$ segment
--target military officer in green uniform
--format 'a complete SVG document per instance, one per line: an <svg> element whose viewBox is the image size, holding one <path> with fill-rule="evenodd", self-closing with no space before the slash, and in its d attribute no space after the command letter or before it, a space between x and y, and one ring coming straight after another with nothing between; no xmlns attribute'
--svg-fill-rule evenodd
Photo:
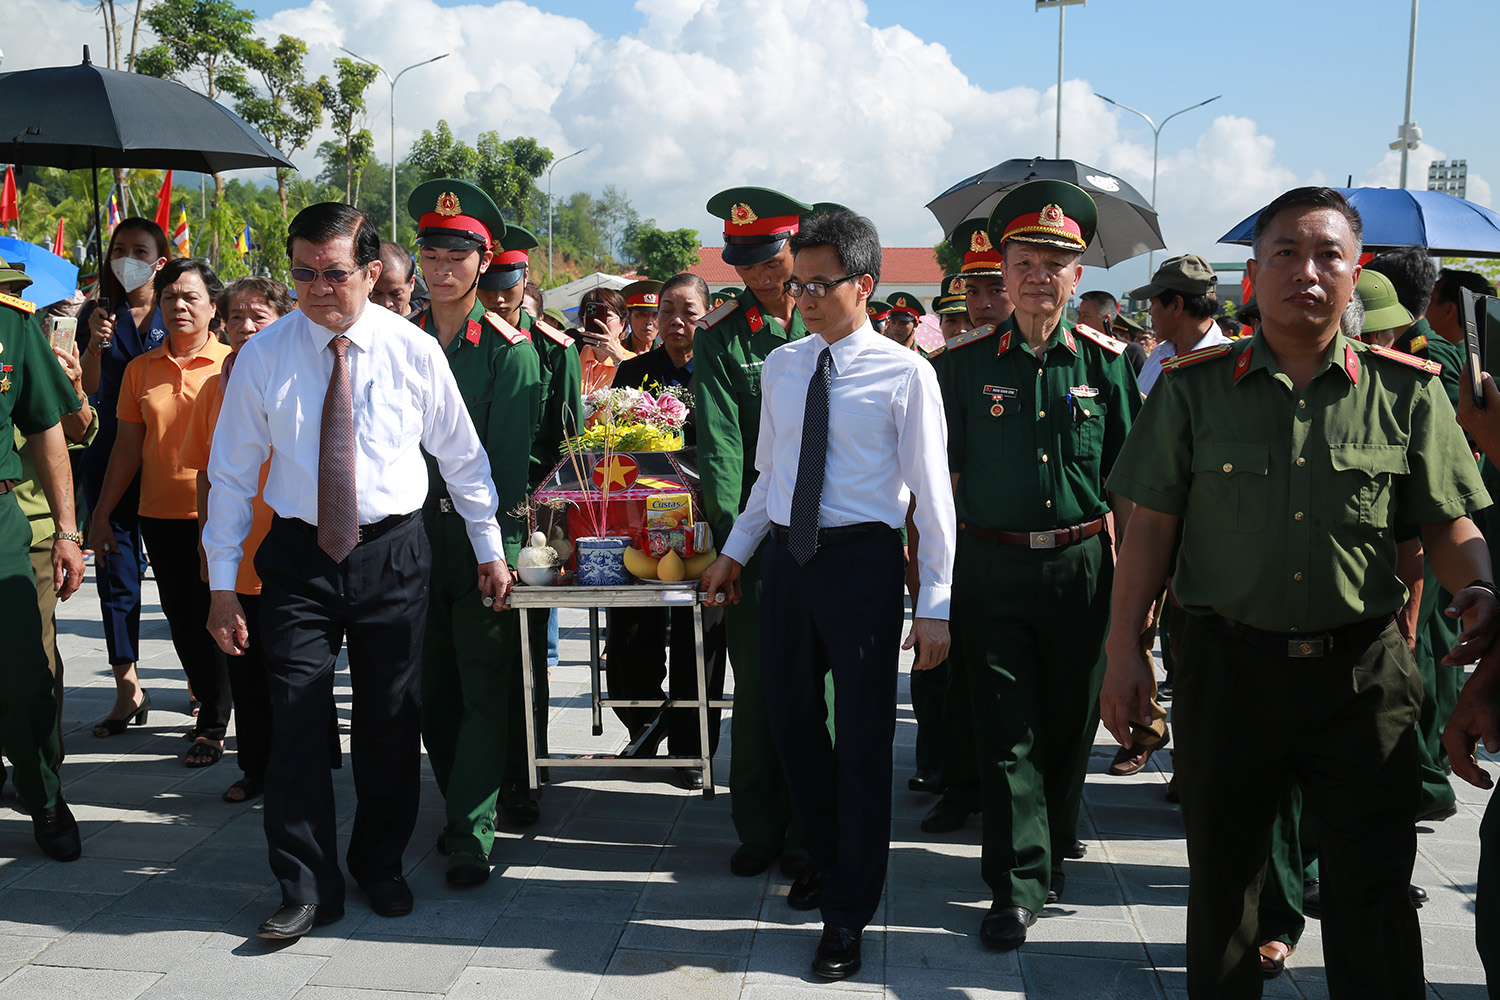
<svg viewBox="0 0 1500 1000"><path fill-rule="evenodd" d="M756 479L755 458L761 411L760 370L768 353L781 344L808 336L806 327L784 285L793 272L789 241L812 206L766 188L740 187L720 192L708 201L707 211L725 221L723 257L745 283L745 290L700 320L701 332L695 337L693 385L702 493L706 516L717 544L727 539ZM756 555L741 574L742 600L726 609L727 646L735 690L731 727L730 810L741 844L729 860L732 873L747 877L762 873L780 855L785 873L797 874L807 855L794 821L782 766L772 743L759 662L760 559Z"/></svg>
<svg viewBox="0 0 1500 1000"><path fill-rule="evenodd" d="M516 706L521 697L519 612L494 607L475 585L475 559L462 518L456 513L435 461L429 458L431 493L422 513L432 549L431 594L423 656L423 737L437 782L445 798L447 819L441 845L449 856L446 878L453 885L473 885L487 880L498 796L516 743L509 731L519 723ZM417 186L408 200L408 211L418 225L419 262L432 302L413 321L441 344L486 452L499 500L498 520L504 537L507 563L514 565L528 525L512 513L525 502L532 448L542 401L539 357L525 333L484 307L476 295L479 278L492 261L491 241L504 237L505 223L491 198L470 182L440 177Z"/></svg>
<svg viewBox="0 0 1500 1000"><path fill-rule="evenodd" d="M883 300L870 299L866 305L867 315L874 331L884 335L887 324L891 317L891 304Z"/></svg>
<svg viewBox="0 0 1500 1000"><path fill-rule="evenodd" d="M7 608L6 653L0 657L0 741L13 766L11 777L17 793L32 819L34 839L43 852L58 861L73 861L82 854L78 826L67 805L55 762L60 756L60 732L52 677L42 642L42 626L29 550L33 531L12 490L22 474L12 428L20 430L34 451L37 476L57 525L52 554L55 585L60 601L72 596L83 580L84 566L73 506L72 479L61 419L81 405L35 318L35 305L11 293L0 293L0 603ZM0 260L0 276L16 273Z"/></svg>
<svg viewBox="0 0 1500 1000"><path fill-rule="evenodd" d="M1121 345L1108 336L1067 322L1063 312L1081 277L1080 258L1096 230L1097 208L1086 192L1062 181L1041 180L1019 186L999 201L987 223L988 242L997 247L1015 313L1000 329L979 328L948 348L941 369L959 531L954 573L951 668L967 685L984 818L982 872L994 900L980 927L981 942L992 949L1012 949L1023 943L1039 909L1063 893L1062 859L1073 849L1082 787L1094 733L1114 558L1105 515L1113 511L1117 529L1124 532L1131 505L1107 493L1104 484L1142 402Z"/></svg>
<svg viewBox="0 0 1500 1000"><path fill-rule="evenodd" d="M968 315L967 305L964 292L965 278L959 274L944 276L938 295L932 299L932 311L938 317L939 327L944 339L945 343L968 331L973 325Z"/></svg>
<svg viewBox="0 0 1500 1000"><path fill-rule="evenodd" d="M549 322L531 314L524 306L525 289L529 278L529 251L540 245L535 235L521 225L507 224L503 234L491 240L492 261L479 278L478 297L485 308L528 335L540 361L541 414L532 447L528 489L534 491L562 458L563 440L577 425L581 404L581 358L572 338ZM506 775L500 802L505 816L513 823L526 826L539 820L539 808L530 791L521 703L516 701L510 725ZM556 609L529 611L534 690L536 747L539 755L547 755L547 720L549 712L548 644L556 644ZM539 520L547 518L551 511L538 511Z"/></svg>
<svg viewBox="0 0 1500 1000"><path fill-rule="evenodd" d="M897 291L887 296L890 312L890 316L884 329L880 331L884 336L917 351L916 336L917 325L921 317L926 315L926 310L917 296L905 291Z"/></svg>
<svg viewBox="0 0 1500 1000"><path fill-rule="evenodd" d="M1329 188L1298 188L1277 198L1258 215L1249 270L1263 321L1255 337L1171 358L1110 478L1109 486L1138 504L1125 538L1114 594L1108 675L1099 703L1105 725L1122 744L1131 739L1128 717L1150 694L1149 668L1138 645L1139 631L1176 551L1172 590L1187 614L1175 681L1176 773L1188 841L1189 877L1187 980L1191 998L1260 997L1263 979L1256 949L1257 906L1272 824L1285 785L1295 776L1318 827L1321 849L1323 940L1329 994L1340 998L1424 996L1421 935L1408 887L1416 850L1415 817L1420 790L1415 725L1422 696L1419 676L1394 617L1408 595L1396 572L1398 520L1420 524L1425 548L1469 625L1453 659L1471 658L1493 641L1497 610L1488 556L1468 514L1489 501L1431 362L1345 338L1338 327L1359 273L1361 220L1341 194Z"/></svg>

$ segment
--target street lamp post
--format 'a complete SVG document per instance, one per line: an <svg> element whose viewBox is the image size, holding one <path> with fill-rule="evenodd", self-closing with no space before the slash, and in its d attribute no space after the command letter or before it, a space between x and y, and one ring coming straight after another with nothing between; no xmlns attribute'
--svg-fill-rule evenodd
<svg viewBox="0 0 1500 1000"><path fill-rule="evenodd" d="M1107 103L1140 116L1153 129L1153 165L1151 199L1151 209L1156 212L1157 182L1157 174L1160 132L1167 122L1179 115L1220 99L1223 95L1216 96L1170 114L1158 126L1151 117L1139 110L1122 104L1096 92L1095 96ZM1153 271L1154 249L1148 253L1148 277Z"/></svg>
<svg viewBox="0 0 1500 1000"><path fill-rule="evenodd" d="M548 203L548 282L550 286L553 279L553 212L552 189L552 172L558 164L564 161L587 151L589 147L585 147L555 161L547 169L548 181L547 199Z"/></svg>
<svg viewBox="0 0 1500 1000"><path fill-rule="evenodd" d="M1062 107L1064 73L1064 49L1065 7L1071 5L1084 5L1087 0L1036 0L1035 10L1039 11L1049 7L1056 7L1059 12L1058 57L1058 76L1056 110L1055 159L1061 159Z"/></svg>
<svg viewBox="0 0 1500 1000"><path fill-rule="evenodd" d="M340 46L341 50L357 60L377 69L390 85L390 150L391 160L390 167L391 189L391 241L397 241L396 172L394 98L396 86L401 76L410 70L423 66L447 57L449 53L442 54L404 68L393 77L381 66Z"/></svg>

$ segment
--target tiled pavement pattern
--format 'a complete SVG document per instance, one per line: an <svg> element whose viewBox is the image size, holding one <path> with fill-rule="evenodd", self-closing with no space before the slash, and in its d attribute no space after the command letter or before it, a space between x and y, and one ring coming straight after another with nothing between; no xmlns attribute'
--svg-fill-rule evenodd
<svg viewBox="0 0 1500 1000"><path fill-rule="evenodd" d="M432 845L441 821L441 799L427 777L421 816L406 862L418 903L411 917L376 918L352 885L346 918L288 946L262 942L252 932L280 901L266 864L259 804L227 805L218 796L237 775L233 754L199 772L183 768L186 694L149 581L142 674L156 701L149 727L100 742L87 729L113 702L91 579L59 621L67 667L67 791L85 834L83 860L65 865L41 860L9 786L0 798L0 1000L79 998L373 1000L380 998L660 998L797 1000L868 995L914 1000L973 998L1182 998L1184 994L1185 851L1180 816L1163 798L1169 760L1127 780L1103 775L1113 749L1101 728L1085 801L1086 860L1071 863L1064 901L1046 909L1020 952L988 954L975 937L987 901L978 871L978 823L942 840L921 834L918 823L931 800L906 791L915 726L907 703L900 708L891 863L885 901L865 938L863 972L852 981L829 986L812 979L808 966L820 931L816 913L800 914L784 905L788 881L775 872L751 880L732 877L725 863L734 843L727 793L710 802L676 788L656 769L556 771L542 801L543 821L527 831L501 828L494 878L478 889L453 891ZM1431 997L1483 998L1483 977L1471 938L1481 792L1460 784L1460 815L1422 830L1415 878L1433 900L1421 912ZM553 671L552 745L557 750L614 750L624 742L613 718L603 739L588 735L585 613L564 611L563 665ZM1318 928L1313 921L1285 976L1266 985L1268 997L1325 997ZM352 809L351 769L335 773L341 817ZM721 794L727 772L727 734L718 761ZM347 741L347 685L339 691Z"/></svg>

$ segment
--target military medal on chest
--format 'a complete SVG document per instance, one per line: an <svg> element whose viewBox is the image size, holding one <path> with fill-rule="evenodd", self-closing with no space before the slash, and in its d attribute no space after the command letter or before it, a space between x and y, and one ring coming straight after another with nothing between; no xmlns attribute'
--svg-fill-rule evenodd
<svg viewBox="0 0 1500 1000"><path fill-rule="evenodd" d="M991 402L990 412L993 417L1001 417L1005 411L1004 400L1018 397L1018 389L1010 387L985 385L982 390L984 394L990 398Z"/></svg>
<svg viewBox="0 0 1500 1000"><path fill-rule="evenodd" d="M10 374L14 368L10 365L0 365L0 393L9 392L11 388L11 381Z"/></svg>

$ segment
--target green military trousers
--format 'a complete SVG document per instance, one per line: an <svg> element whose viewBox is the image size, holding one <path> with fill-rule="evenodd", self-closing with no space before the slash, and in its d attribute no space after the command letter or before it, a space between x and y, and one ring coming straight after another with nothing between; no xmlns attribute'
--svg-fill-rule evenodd
<svg viewBox="0 0 1500 1000"><path fill-rule="evenodd" d="M484 606L477 585L477 564L461 516L428 511L423 513L432 551L431 589L423 654L422 693L422 733L431 766L446 803L445 845L450 855L472 854L487 858L493 844L496 807L509 753L508 730L513 723L514 706L521 698L519 610L498 612Z"/></svg>
<svg viewBox="0 0 1500 1000"><path fill-rule="evenodd" d="M950 660L965 677L972 717L983 816L982 873L996 903L1041 911L1049 889L1051 868L1073 843L1087 763L1098 721L1097 700L1102 679L1113 565L1105 533L1055 550L1037 550L982 539L960 531L954 566Z"/></svg>
<svg viewBox="0 0 1500 1000"><path fill-rule="evenodd" d="M1441 733L1453 711L1464 676L1464 667L1447 665L1440 662L1456 646L1463 627L1460 620L1447 617L1445 611L1452 601L1452 595L1440 586L1428 564L1424 569L1424 585L1420 604L1416 647L1414 655L1423 685L1424 696L1418 723L1418 744L1422 781L1422 792L1417 814L1426 814L1453 806L1457 797L1442 766Z"/></svg>
<svg viewBox="0 0 1500 1000"><path fill-rule="evenodd" d="M1277 806L1271 837L1266 869L1259 896L1257 946L1262 942L1279 941L1294 949L1297 945L1305 928L1303 900L1305 882L1317 876L1317 843L1314 823L1303 821L1303 796L1299 785L1293 780L1284 789Z"/></svg>
<svg viewBox="0 0 1500 1000"><path fill-rule="evenodd" d="M17 793L30 810L55 807L62 787L53 763L60 756L60 734L54 683L42 642L43 630L29 549L33 532L13 492L0 495L0 606L7 608L6 651L0 658L0 743L13 765L12 777Z"/></svg>
<svg viewBox="0 0 1500 1000"><path fill-rule="evenodd" d="M1408 889L1416 851L1415 814L1420 789L1415 726L1422 692L1415 664L1394 622L1372 640L1335 647L1324 657L1295 657L1262 649L1202 619L1190 617L1182 638L1175 682L1176 774L1186 830L1190 881L1187 926L1188 995L1196 1000L1232 1000L1260 996L1264 979L1258 963L1259 903L1277 809L1289 780L1301 786L1307 818L1316 821L1320 856L1323 944L1329 994L1335 1000L1424 997L1421 933Z"/></svg>

